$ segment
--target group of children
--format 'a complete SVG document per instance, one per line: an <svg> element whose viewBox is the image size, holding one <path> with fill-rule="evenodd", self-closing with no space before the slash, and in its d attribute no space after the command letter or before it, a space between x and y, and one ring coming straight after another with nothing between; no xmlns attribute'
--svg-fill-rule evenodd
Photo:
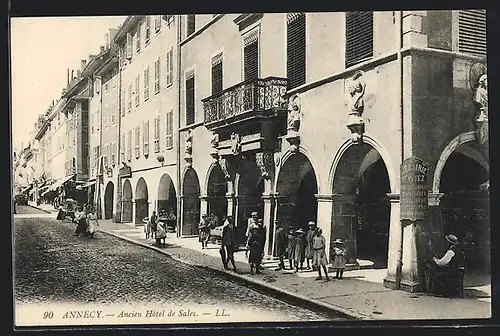
<svg viewBox="0 0 500 336"><path fill-rule="evenodd" d="M322 233L321 227L319 229L313 221L308 224L309 228L307 233L301 228L297 230L290 227L287 238L287 247L283 250L289 262L290 268L296 271L303 270L305 260L307 264L306 269L309 270L311 269L319 271L317 280L322 280L321 268L324 271L326 280L329 280L327 269L328 259L326 253L326 240ZM336 272L336 278L342 278L343 272L346 266L346 251L342 239L337 239L333 242L334 246L334 258L332 265Z"/></svg>

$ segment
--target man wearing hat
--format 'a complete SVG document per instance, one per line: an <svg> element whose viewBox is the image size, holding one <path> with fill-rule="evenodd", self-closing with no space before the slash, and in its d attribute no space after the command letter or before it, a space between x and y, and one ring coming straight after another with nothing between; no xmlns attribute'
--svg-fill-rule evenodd
<svg viewBox="0 0 500 336"><path fill-rule="evenodd" d="M295 272L298 272L300 267L300 270L303 270L303 264L305 257L305 231L301 228L295 231L296 237L295 252Z"/></svg>
<svg viewBox="0 0 500 336"><path fill-rule="evenodd" d="M433 283L437 284L440 290L444 294L448 294L455 288L450 288L449 283L457 277L458 273L458 268L462 265L463 259L458 247L458 238L452 234L448 234L445 238L447 245L447 250L442 258L433 257L432 259L435 265L428 266L431 273L431 278Z"/></svg>
<svg viewBox="0 0 500 336"><path fill-rule="evenodd" d="M258 227L258 213L254 211L254 212L251 213L251 217L249 218L247 222L247 226L245 236L246 242L246 246L248 246L248 242L251 235L251 230ZM247 249L246 255L248 258L248 251Z"/></svg>
<svg viewBox="0 0 500 336"><path fill-rule="evenodd" d="M311 269L311 263L313 256L313 252L312 241L316 231L316 223L313 221L309 221L308 226L308 230L305 237L305 244L306 242L305 251L305 259L307 263L307 268L305 269ZM313 265L313 270L315 267L315 265Z"/></svg>
<svg viewBox="0 0 500 336"><path fill-rule="evenodd" d="M210 236L210 228L207 222L207 214L203 214L199 226L199 241L202 245L202 249L204 249L208 247L208 243Z"/></svg>
<svg viewBox="0 0 500 336"><path fill-rule="evenodd" d="M288 242L287 239L287 233L284 227L283 222L279 222L278 218L275 221L275 227L277 227L277 229L275 235L275 246L277 255L279 259L279 265L277 269L275 270L281 270L285 269L284 262L284 258L286 254Z"/></svg>
<svg viewBox="0 0 500 336"><path fill-rule="evenodd" d="M234 270L236 271L236 269L234 257L234 253L237 249L237 245L232 216L228 215L222 229L222 244L220 252L222 260L223 265L225 269L228 269L228 265L229 261L231 262Z"/></svg>

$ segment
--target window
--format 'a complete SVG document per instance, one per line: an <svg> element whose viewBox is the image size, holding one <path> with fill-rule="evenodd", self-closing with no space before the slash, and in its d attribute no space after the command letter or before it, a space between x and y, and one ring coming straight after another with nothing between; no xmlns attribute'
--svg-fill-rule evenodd
<svg viewBox="0 0 500 336"><path fill-rule="evenodd" d="M96 114L97 116L97 121L96 130L99 131L100 127L101 119L101 115L100 110L97 110Z"/></svg>
<svg viewBox="0 0 500 336"><path fill-rule="evenodd" d="M125 157L125 134L121 134L120 139L120 150L122 161Z"/></svg>
<svg viewBox="0 0 500 336"><path fill-rule="evenodd" d="M128 89L128 104L127 108L129 113L131 112L132 108L132 84L129 84Z"/></svg>
<svg viewBox="0 0 500 336"><path fill-rule="evenodd" d="M142 24L139 24L136 31L136 52L139 52L141 48L141 32Z"/></svg>
<svg viewBox="0 0 500 336"><path fill-rule="evenodd" d="M104 147L104 151L103 160L104 167L107 167L108 165L108 156L109 146L107 143Z"/></svg>
<svg viewBox="0 0 500 336"><path fill-rule="evenodd" d="M156 33L160 32L161 26L161 15L155 15L155 31Z"/></svg>
<svg viewBox="0 0 500 336"><path fill-rule="evenodd" d="M128 137L127 154L127 159L130 161L132 158L133 139L133 137L132 130L131 128L128 132Z"/></svg>
<svg viewBox="0 0 500 336"><path fill-rule="evenodd" d="M154 149L155 153L161 152L160 151L160 117L156 117L155 119L154 117Z"/></svg>
<svg viewBox="0 0 500 336"><path fill-rule="evenodd" d="M143 152L144 156L150 155L149 154L149 120L143 123Z"/></svg>
<svg viewBox="0 0 500 336"><path fill-rule="evenodd" d="M166 85L167 87L173 84L173 47L170 47L169 51L167 52L166 65Z"/></svg>
<svg viewBox="0 0 500 336"><path fill-rule="evenodd" d="M480 56L486 56L487 49L486 32L486 10L460 10L458 14L458 51L461 52L474 54Z"/></svg>
<svg viewBox="0 0 500 336"><path fill-rule="evenodd" d="M135 157L137 160L140 156L140 128L139 126L135 128Z"/></svg>
<svg viewBox="0 0 500 336"><path fill-rule="evenodd" d="M150 17L148 16L146 16L145 21L145 43L148 44L150 40Z"/></svg>
<svg viewBox="0 0 500 336"><path fill-rule="evenodd" d="M288 89L292 89L306 83L305 82L306 78L306 15L303 13L298 14L294 13L287 14L287 67Z"/></svg>
<svg viewBox="0 0 500 336"><path fill-rule="evenodd" d="M195 15L193 14L191 15L187 15L186 20L186 25L187 29L186 31L188 36L195 32Z"/></svg>
<svg viewBox="0 0 500 336"><path fill-rule="evenodd" d="M111 165L114 166L115 166L116 162L116 148L117 150L116 146L116 142L113 142L111 145Z"/></svg>
<svg viewBox="0 0 500 336"><path fill-rule="evenodd" d="M168 28L173 23L174 19L174 15L163 15L162 18L166 21Z"/></svg>
<svg viewBox="0 0 500 336"><path fill-rule="evenodd" d="M258 52L259 46L258 34L258 30L254 30L243 38L244 72L244 80L258 79L259 67L259 56Z"/></svg>
<svg viewBox="0 0 500 336"><path fill-rule="evenodd" d="M108 117L109 111L109 107L106 103L105 108L103 113L104 125L107 129L108 125Z"/></svg>
<svg viewBox="0 0 500 336"><path fill-rule="evenodd" d="M359 11L355 12L346 12L346 55L345 66L349 67L362 62L373 57L373 12L367 11Z"/></svg>
<svg viewBox="0 0 500 336"><path fill-rule="evenodd" d="M212 59L212 76L211 74L212 82L212 95L219 93L223 90L223 64L222 53L220 53Z"/></svg>
<svg viewBox="0 0 500 336"><path fill-rule="evenodd" d="M173 146L173 110L170 110L166 115L166 147L167 149L171 149Z"/></svg>
<svg viewBox="0 0 500 336"><path fill-rule="evenodd" d="M144 99L146 102L149 98L149 66L148 68L144 70Z"/></svg>
<svg viewBox="0 0 500 336"><path fill-rule="evenodd" d="M160 89L160 59L158 58L155 62L155 83L155 94L159 93Z"/></svg>
<svg viewBox="0 0 500 336"><path fill-rule="evenodd" d="M132 55L133 42L131 33L127 33L126 40L126 58L131 61Z"/></svg>
<svg viewBox="0 0 500 336"><path fill-rule="evenodd" d="M195 83L194 70L186 75L186 81L185 86L186 84L186 125L190 125L194 123L195 121Z"/></svg>
<svg viewBox="0 0 500 336"><path fill-rule="evenodd" d="M124 88L122 89L121 100L121 115L123 116L125 115L126 107L125 101L126 93L126 89Z"/></svg>
<svg viewBox="0 0 500 336"><path fill-rule="evenodd" d="M115 104L112 104L111 107L111 124L114 125L115 123Z"/></svg>
<svg viewBox="0 0 500 336"><path fill-rule="evenodd" d="M139 106L140 102L140 74L138 74L136 78L135 93L135 106Z"/></svg>

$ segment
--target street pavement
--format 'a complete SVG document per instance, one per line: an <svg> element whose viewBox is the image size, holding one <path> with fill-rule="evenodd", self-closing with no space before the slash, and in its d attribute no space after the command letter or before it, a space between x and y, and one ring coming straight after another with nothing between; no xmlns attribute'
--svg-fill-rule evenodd
<svg viewBox="0 0 500 336"><path fill-rule="evenodd" d="M264 262L264 270L262 275L249 275L248 265L243 252L237 252L235 256L238 272L226 271L222 269L217 245L210 245L209 249L202 250L196 238L176 238L174 234L169 234L166 248L158 249L162 253L181 261L215 270L246 281L251 286L255 285L260 288L268 288L282 297L291 296L302 300L301 305L308 301L316 306L322 306L348 316L364 319L389 320L461 319L486 318L491 317L491 281L489 275L466 274L465 283L464 298L443 298L421 293L412 293L384 288L382 282L387 270L381 269L365 269L345 272L343 280L315 281L317 273L308 271L293 273L289 270L275 271L276 261L268 260ZM144 239L143 228L119 223L113 223L109 220L101 220L99 230L150 249L154 249L152 242ZM55 219L55 212L51 214Z"/></svg>
<svg viewBox="0 0 500 336"><path fill-rule="evenodd" d="M93 239L73 236L75 224L58 221L36 212L32 208L19 206L18 215L14 216L15 294L16 305L31 304L45 305L50 304L134 304L145 303L166 304L180 306L197 304L224 307L242 312L258 312L258 321L266 318L275 321L302 321L338 319L338 315L310 310L257 291L230 279L211 269L189 265L178 261L166 255L124 241L98 231ZM243 321L252 320L252 314L245 314ZM31 217L24 217L32 211Z"/></svg>

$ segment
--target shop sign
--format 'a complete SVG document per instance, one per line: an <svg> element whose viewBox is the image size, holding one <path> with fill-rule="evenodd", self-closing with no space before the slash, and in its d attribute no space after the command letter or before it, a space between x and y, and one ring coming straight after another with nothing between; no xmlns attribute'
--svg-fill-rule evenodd
<svg viewBox="0 0 500 336"><path fill-rule="evenodd" d="M428 164L423 160L414 156L405 160L401 166L401 182L400 205L400 219L414 221L427 219L428 213L428 188L427 184Z"/></svg>
<svg viewBox="0 0 500 336"><path fill-rule="evenodd" d="M125 166L119 169L119 176L123 178L130 177L132 176L131 169L131 167L129 166Z"/></svg>

